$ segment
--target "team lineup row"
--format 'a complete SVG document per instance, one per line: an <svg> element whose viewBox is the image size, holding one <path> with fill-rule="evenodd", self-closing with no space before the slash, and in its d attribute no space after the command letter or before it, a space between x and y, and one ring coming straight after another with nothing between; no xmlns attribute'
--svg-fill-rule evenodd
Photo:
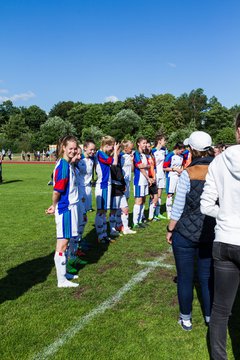
<svg viewBox="0 0 240 360"><path fill-rule="evenodd" d="M97 176L95 191L97 210L95 220L95 226L98 242L102 244L109 244L121 232L125 235L135 234L137 229L145 226L144 212L146 196L150 195L148 219L156 221L166 218L160 212L162 191L166 186L167 198L166 207L168 219L170 217L173 197L179 176L189 160L189 152L182 143L176 144L173 151L168 154L165 147L166 141L164 135L158 135L156 139L154 149L144 136L137 139L135 151L133 142L127 140L118 145L113 137L107 136L102 138L100 149L96 152L96 146L93 140L86 141L82 150L74 136L67 136L61 139L58 148L58 157L53 176L54 183L52 204L47 210L47 214L55 214L57 241L55 257L55 262L59 287L73 287L79 285L68 280L77 277L71 266L77 255L81 255L81 247L84 229L87 222L87 213L92 207L92 179L94 169ZM128 201L130 194L130 186L133 171L134 175L134 190L133 225L132 230L129 225ZM109 220L110 230L110 237L107 233L107 210L110 210Z"/></svg>

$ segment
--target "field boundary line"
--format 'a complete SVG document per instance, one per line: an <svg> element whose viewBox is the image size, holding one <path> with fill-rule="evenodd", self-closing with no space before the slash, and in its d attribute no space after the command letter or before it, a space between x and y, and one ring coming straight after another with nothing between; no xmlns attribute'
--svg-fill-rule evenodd
<svg viewBox="0 0 240 360"><path fill-rule="evenodd" d="M98 306L86 315L82 317L72 326L63 333L60 338L59 338L50 345L46 347L32 358L34 360L41 360L46 359L51 356L55 354L62 346L72 338L86 325L94 318L99 315L103 314L107 310L113 308L122 298L125 294L132 290L137 284L142 282L149 274L155 270L157 266L163 266L162 261L164 261L169 253L169 250L167 253L158 258L154 261L140 263L139 265L148 265L145 269L140 271L135 275L121 288L112 296L103 302Z"/></svg>

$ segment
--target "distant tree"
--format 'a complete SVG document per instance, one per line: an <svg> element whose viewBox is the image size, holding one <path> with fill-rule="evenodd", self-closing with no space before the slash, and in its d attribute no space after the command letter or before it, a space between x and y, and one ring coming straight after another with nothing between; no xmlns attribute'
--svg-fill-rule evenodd
<svg viewBox="0 0 240 360"><path fill-rule="evenodd" d="M30 130L34 131L38 131L40 128L41 124L42 124L47 120L47 116L46 112L37 106L35 105L33 105L27 108L23 107L21 109L21 113L23 114L25 121L26 125L28 126Z"/></svg>
<svg viewBox="0 0 240 360"><path fill-rule="evenodd" d="M4 101L1 105L0 103L0 126L6 123L9 119L11 115L14 115L20 113L20 109L16 108L18 107L13 106L13 104L11 100L6 100L8 101Z"/></svg>
<svg viewBox="0 0 240 360"><path fill-rule="evenodd" d="M77 135L75 127L68 121L65 121L59 117L55 116L56 117L49 118L45 123L41 125L39 134L36 139L37 142L41 148L45 148L49 145L54 144L56 144L61 137L65 135L71 134L72 135Z"/></svg>
<svg viewBox="0 0 240 360"><path fill-rule="evenodd" d="M68 115L68 112L74 107L75 103L72 101L61 101L63 102L59 102L53 106L49 113L49 117L53 117L57 116L62 118L63 119L67 119Z"/></svg>
<svg viewBox="0 0 240 360"><path fill-rule="evenodd" d="M210 135L214 138L220 130L226 127L234 127L234 118L230 111L225 107L223 107L220 103L216 102L213 102L215 103L211 106L210 110L205 113L203 121L203 127L205 131L209 132Z"/></svg>
<svg viewBox="0 0 240 360"><path fill-rule="evenodd" d="M167 144L167 148L172 149L174 145L178 142L182 142L187 138L189 137L192 132L197 130L195 126L195 122L193 119L188 125L187 127L176 130L178 131L173 131L168 138Z"/></svg>
<svg viewBox="0 0 240 360"><path fill-rule="evenodd" d="M24 116L21 114L18 114L14 115L10 115L10 117L7 123L4 125L2 127L3 133L4 131L8 140L13 141L16 139L20 138L22 134L27 132L30 130L29 129L25 122Z"/></svg>
<svg viewBox="0 0 240 360"><path fill-rule="evenodd" d="M117 140L118 141L122 140L124 138L129 135L134 137L139 131L141 128L143 124L142 119L133 111L129 109L127 110L121 110L112 120L109 127L110 135L114 136Z"/></svg>
<svg viewBox="0 0 240 360"><path fill-rule="evenodd" d="M225 127L223 128L217 132L214 139L214 143L216 144L220 143L227 144L235 144L236 142L235 131L234 127Z"/></svg>
<svg viewBox="0 0 240 360"><path fill-rule="evenodd" d="M87 127L89 128L84 128L82 132L82 136L81 138L83 144L87 139L91 139L94 140L97 146L99 147L101 139L104 135L103 131L97 127L92 125L93 126Z"/></svg>
<svg viewBox="0 0 240 360"><path fill-rule="evenodd" d="M142 94L138 95L140 96L136 96L133 98L127 98L124 102L124 109L129 109L133 111L138 115L141 117L143 116L147 105L149 101L149 98L146 97Z"/></svg>

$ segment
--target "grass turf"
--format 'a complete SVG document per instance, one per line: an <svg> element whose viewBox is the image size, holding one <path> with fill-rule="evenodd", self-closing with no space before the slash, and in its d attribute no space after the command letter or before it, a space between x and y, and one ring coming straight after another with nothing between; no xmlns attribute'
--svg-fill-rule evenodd
<svg viewBox="0 0 240 360"><path fill-rule="evenodd" d="M123 236L107 248L99 247L96 243L94 224L95 212L89 214L89 221L86 228L86 235L89 242L93 247L88 256L89 263L81 268L79 275L80 288L70 289L57 289L53 257L55 245L55 226L53 217L45 215L44 211L51 203L52 187L47 186L54 165L4 164L3 169L4 182L0 187L1 238L0 285L0 326L1 332L0 359L32 359L37 354L63 336L67 329L74 329L79 320L113 295L133 277L148 265L138 265L136 260L151 261L168 252L169 248L165 240L166 221L152 223L144 230L139 230L135 236ZM193 331L188 333L183 331L177 323L178 309L176 286L174 282L175 270L157 267L142 281L125 294L115 306L103 313L96 316L52 355L50 359L133 359L209 359L206 335L206 330L196 289L193 307ZM232 342L228 342L229 359L240 358L237 342L239 338L239 325L234 316L229 327ZM171 252L166 257L165 263L174 264ZM235 311L239 314L238 306Z"/></svg>

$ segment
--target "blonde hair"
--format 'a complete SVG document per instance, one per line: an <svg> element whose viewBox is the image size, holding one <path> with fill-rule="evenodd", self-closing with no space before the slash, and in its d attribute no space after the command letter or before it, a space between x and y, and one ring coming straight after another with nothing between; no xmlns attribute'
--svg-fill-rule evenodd
<svg viewBox="0 0 240 360"><path fill-rule="evenodd" d="M101 143L101 147L104 147L106 145L113 145L115 143L115 139L113 137L109 136L104 136L103 138L102 136Z"/></svg>
<svg viewBox="0 0 240 360"><path fill-rule="evenodd" d="M130 140L122 140L121 145L122 148L124 149L130 146L131 145L135 146L134 145L134 143Z"/></svg>

